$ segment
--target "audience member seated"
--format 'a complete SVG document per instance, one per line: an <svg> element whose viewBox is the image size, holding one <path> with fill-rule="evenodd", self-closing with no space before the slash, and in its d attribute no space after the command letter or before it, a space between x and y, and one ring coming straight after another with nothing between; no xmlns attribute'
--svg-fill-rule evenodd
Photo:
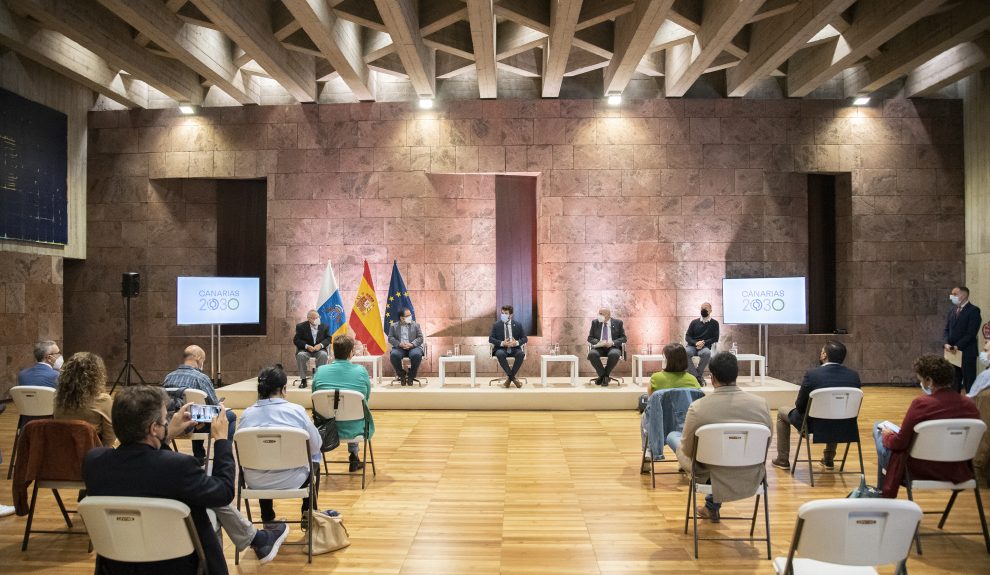
<svg viewBox="0 0 990 575"><path fill-rule="evenodd" d="M807 410L811 392L820 389L836 387L861 388L860 378L857 372L842 365L847 353L846 347L841 342L830 340L821 349L818 359L820 366L806 372L793 408L779 408L777 412L776 430L777 434L777 457L771 462L774 466L783 469L789 469L790 430L792 426L800 431ZM831 438L836 438L836 442L827 442L820 463L825 470L834 469L834 458L838 441L846 438L855 439L857 422L850 420L817 422L819 429L813 431L817 437L826 435ZM813 421L809 421L808 426L811 430Z"/></svg>
<svg viewBox="0 0 990 575"><path fill-rule="evenodd" d="M704 425L724 423L754 423L773 429L767 401L759 396L745 392L736 386L738 367L737 358L730 353L720 352L713 357L709 365L714 391L690 405L685 420L683 433L673 432L668 435L667 443L676 453L681 469L690 470L696 447L695 431ZM765 464L742 467L699 466L698 483L712 483L712 494L706 497L705 506L697 508L698 516L716 522L720 521L720 509L722 502L739 500L752 497L765 476Z"/></svg>
<svg viewBox="0 0 990 575"><path fill-rule="evenodd" d="M26 386L40 386L56 388L59 372L63 364L63 359L58 345L53 341L48 340L40 342L35 345L33 354L36 361L35 365L20 371L17 378L17 385Z"/></svg>
<svg viewBox="0 0 990 575"><path fill-rule="evenodd" d="M990 369L987 369L990 359L987 354L990 350L990 338L984 345L984 350L979 357L979 366L982 370L967 395L972 398L980 414L981 419L985 422L990 430ZM982 487L990 487L990 431L984 434L973 462L975 476ZM990 321L983 329L990 327Z"/></svg>
<svg viewBox="0 0 990 575"><path fill-rule="evenodd" d="M367 440L372 438L375 430L373 418L367 406L367 402L370 397L371 387L369 375L365 368L350 361L354 354L355 340L347 334L334 339L332 346L334 361L317 369L313 384L313 392L318 391L340 389L360 392L365 397L365 408L364 413L369 429ZM349 455L349 472L355 472L363 468L359 454L359 443L355 441L348 441L364 434L364 421L356 420L345 422L337 422L338 433L341 441L346 441Z"/></svg>
<svg viewBox="0 0 990 575"><path fill-rule="evenodd" d="M82 420L94 426L104 446L111 447L116 443L116 438L111 422L112 397L105 390L106 378L105 364L100 356L90 352L77 352L65 363L60 374L55 396L54 419Z"/></svg>
<svg viewBox="0 0 990 575"><path fill-rule="evenodd" d="M971 399L958 393L954 388L955 370L953 365L943 358L935 355L924 355L915 360L913 368L923 394L912 401L897 432L885 426L885 422L875 424L873 433L878 453L878 487L882 488L884 497L895 498L907 471L916 479L949 481L961 483L974 477L969 462L933 462L913 459L907 456L915 436L914 429L917 424L930 420L965 418L980 418L979 412Z"/></svg>
<svg viewBox="0 0 990 575"><path fill-rule="evenodd" d="M0 503L0 517L4 517L12 515L15 513L16 509L13 505L7 505ZM3 464L3 459L2 452L0 452L0 464ZM4 410L0 408L0 414L2 414ZM6 405L4 404L0 404L1 405Z"/></svg>
<svg viewBox="0 0 990 575"><path fill-rule="evenodd" d="M214 419L211 430L215 443L215 455L211 474L207 474L193 457L168 450L168 438L186 433L192 425L186 404L168 422L166 408L167 396L160 388L141 385L122 389L115 396L111 412L115 433L121 444L118 448L99 448L91 450L84 460L83 475L88 495L100 496L148 497L174 499L188 505L211 574L224 574L228 571L221 544L206 513L207 508L218 510L218 517L239 548L240 544L223 516L238 518L244 534L250 534L250 545L262 562L268 562L275 556L288 533L287 525L277 524L263 530L256 530L230 506L235 494L235 466L231 443L227 438L228 419L222 415ZM184 558L139 565L104 560L104 575L143 573L167 574L195 572L198 561L194 553Z"/></svg>
<svg viewBox="0 0 990 575"><path fill-rule="evenodd" d="M664 460L663 447L666 437L670 432L682 430L685 415L689 404L704 395L699 390L697 394L668 394L664 392L674 389L686 389L701 390L697 379L687 371L688 358L684 347L678 343L672 343L664 346L663 353L666 359L664 371L653 373L647 386L647 405L641 417L641 434L644 447L648 447L646 454L646 459ZM641 468L641 473L649 473L649 467L645 465Z"/></svg>
<svg viewBox="0 0 990 575"><path fill-rule="evenodd" d="M391 347L390 360L401 386L413 385L416 376L424 355L422 346L424 342L423 333L419 324L414 321L411 310L404 307L401 312L400 321L391 325L388 334L388 341ZM407 373L402 366L402 360L408 357L410 361L410 367Z"/></svg>
<svg viewBox="0 0 990 575"><path fill-rule="evenodd" d="M312 462L318 465L322 458L321 448L322 444L321 436L302 406L288 402L285 398L287 381L287 376L281 364L261 369L258 378L258 401L243 412L239 429L274 427L289 427L306 431L309 436L309 446ZM248 468L244 468L245 482L250 489L295 489L308 486L312 466L279 470L257 470ZM276 518L272 500L262 498L259 502L263 522L273 522ZM302 500L301 511L303 529L308 528L307 519L310 502L308 498ZM317 481L316 490L319 491L319 473L313 475Z"/></svg>
<svg viewBox="0 0 990 575"><path fill-rule="evenodd" d="M670 343L665 346L662 352L665 358L665 365L663 370L652 374L647 387L648 394L664 389L683 388L700 388L700 384L695 376L688 371L689 363L688 357L685 347L678 343Z"/></svg>
<svg viewBox="0 0 990 575"><path fill-rule="evenodd" d="M162 383L162 388L171 388L183 391L190 388L202 391L207 394L207 404L216 405L220 403L217 396L211 379L202 371L206 357L205 351L197 345L190 345L184 349L183 363L175 370L166 375ZM193 455L203 464L206 454L203 440L193 440L192 445ZM236 414L231 410L226 410L229 431L227 439L232 440L236 425ZM203 432L209 431L210 424L203 424L196 429Z"/></svg>

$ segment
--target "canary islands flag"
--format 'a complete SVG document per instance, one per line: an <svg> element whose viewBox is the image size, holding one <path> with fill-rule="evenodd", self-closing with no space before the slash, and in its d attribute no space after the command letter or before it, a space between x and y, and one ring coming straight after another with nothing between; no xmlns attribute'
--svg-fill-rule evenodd
<svg viewBox="0 0 990 575"><path fill-rule="evenodd" d="M412 315L413 320L415 321L416 313L410 298L403 279L397 266L397 262L394 260L391 276L383 327L387 333L393 323L398 322L404 308L408 308Z"/></svg>
<svg viewBox="0 0 990 575"><path fill-rule="evenodd" d="M323 324L327 325L330 335L334 337L346 331L345 314L339 289L330 262L328 261L323 277L316 308Z"/></svg>
<svg viewBox="0 0 990 575"><path fill-rule="evenodd" d="M369 355L384 355L386 345L381 320L381 314L375 293L369 265L365 259L363 276L360 282L348 322L355 335L355 339L365 344Z"/></svg>

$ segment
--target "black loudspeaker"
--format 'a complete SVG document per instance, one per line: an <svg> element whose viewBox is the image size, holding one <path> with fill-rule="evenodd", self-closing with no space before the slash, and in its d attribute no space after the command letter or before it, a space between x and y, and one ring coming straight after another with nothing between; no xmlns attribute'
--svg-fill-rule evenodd
<svg viewBox="0 0 990 575"><path fill-rule="evenodd" d="M139 295L140 291L140 275L135 272L122 273L121 293L123 297L135 297Z"/></svg>

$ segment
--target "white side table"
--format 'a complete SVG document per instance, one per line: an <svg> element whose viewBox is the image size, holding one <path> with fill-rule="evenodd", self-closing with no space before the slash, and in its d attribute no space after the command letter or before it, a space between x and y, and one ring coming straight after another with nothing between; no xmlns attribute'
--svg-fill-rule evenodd
<svg viewBox="0 0 990 575"><path fill-rule="evenodd" d="M440 356L439 363L439 382L441 387L445 386L446 365L454 363L468 363L470 367L470 386L474 388L476 381L476 363L474 355L456 355L446 356Z"/></svg>
<svg viewBox="0 0 990 575"><path fill-rule="evenodd" d="M377 381L377 385L381 385L382 363L382 356L375 356L365 355L363 356L355 356L351 358L351 363L356 363L369 364L371 367L370 374L372 380Z"/></svg>
<svg viewBox="0 0 990 575"><path fill-rule="evenodd" d="M663 354L634 354L632 357L632 369L633 367L632 381L634 385L639 383L639 379L644 377L644 363L649 362L661 362L661 367L665 366L666 358Z"/></svg>
<svg viewBox="0 0 990 575"><path fill-rule="evenodd" d="M756 364L759 363L760 379L760 385L763 386L765 384L766 358L765 356L754 354L745 354L737 353L736 355L737 361L746 361L750 362L750 383L755 383L755 372Z"/></svg>
<svg viewBox="0 0 990 575"><path fill-rule="evenodd" d="M572 387L577 387L578 371L578 357L575 355L543 355L541 358L541 386L547 387L547 376L548 364L551 362L565 362L570 363L570 375Z"/></svg>

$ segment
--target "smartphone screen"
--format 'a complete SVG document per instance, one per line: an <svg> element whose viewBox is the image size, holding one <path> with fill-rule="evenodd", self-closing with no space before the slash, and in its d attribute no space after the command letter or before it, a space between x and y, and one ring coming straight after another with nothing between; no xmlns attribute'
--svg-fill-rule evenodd
<svg viewBox="0 0 990 575"><path fill-rule="evenodd" d="M208 405L194 404L190 406L189 411L191 418L194 422L201 423L207 423L216 418L220 411L220 406L214 405Z"/></svg>

